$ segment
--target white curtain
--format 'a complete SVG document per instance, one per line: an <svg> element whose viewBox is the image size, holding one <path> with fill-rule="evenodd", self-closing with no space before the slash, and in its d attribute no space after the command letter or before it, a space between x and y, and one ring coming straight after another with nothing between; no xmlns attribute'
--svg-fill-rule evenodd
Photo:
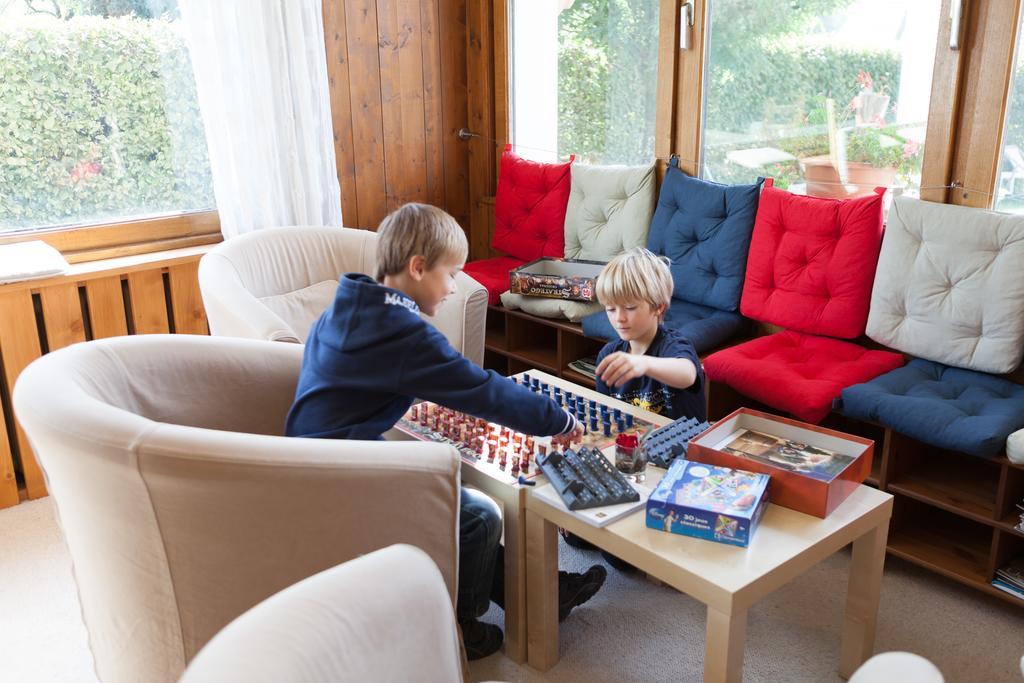
<svg viewBox="0 0 1024 683"><path fill-rule="evenodd" d="M340 190L336 173L321 4L320 0L180 0L179 5L190 48L200 109L205 126L218 211L225 238L262 228L288 225L341 226Z"/></svg>

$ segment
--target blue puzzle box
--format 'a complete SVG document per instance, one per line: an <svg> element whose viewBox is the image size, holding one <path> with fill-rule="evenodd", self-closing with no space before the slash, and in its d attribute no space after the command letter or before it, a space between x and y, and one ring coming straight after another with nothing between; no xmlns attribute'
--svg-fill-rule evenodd
<svg viewBox="0 0 1024 683"><path fill-rule="evenodd" d="M651 528L747 548L768 501L768 475L692 462L677 457L648 500L646 507L646 525Z"/></svg>

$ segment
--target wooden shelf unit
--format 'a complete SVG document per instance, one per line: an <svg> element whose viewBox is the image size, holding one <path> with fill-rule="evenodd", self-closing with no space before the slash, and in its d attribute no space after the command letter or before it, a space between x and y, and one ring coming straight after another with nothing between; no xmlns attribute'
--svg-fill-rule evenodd
<svg viewBox="0 0 1024 683"><path fill-rule="evenodd" d="M594 380L569 368L569 362L589 356L595 356L605 343L601 340L585 337L580 325L561 320L546 319L519 311L508 310L500 306L490 306L487 315L484 366L506 375L533 368L541 370L589 388L595 388Z"/></svg>

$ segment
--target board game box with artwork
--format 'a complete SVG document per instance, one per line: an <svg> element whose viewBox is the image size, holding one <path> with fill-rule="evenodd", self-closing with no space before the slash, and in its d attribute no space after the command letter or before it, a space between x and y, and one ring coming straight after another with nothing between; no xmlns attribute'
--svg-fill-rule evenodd
<svg viewBox="0 0 1024 683"><path fill-rule="evenodd" d="M692 462L679 458L674 461L648 500L646 508L646 525L651 528L747 548L767 504L769 479L767 475Z"/></svg>

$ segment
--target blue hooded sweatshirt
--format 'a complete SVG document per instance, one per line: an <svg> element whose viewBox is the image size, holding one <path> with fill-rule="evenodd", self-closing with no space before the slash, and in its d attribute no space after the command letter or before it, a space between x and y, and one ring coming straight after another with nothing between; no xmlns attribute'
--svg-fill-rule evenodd
<svg viewBox="0 0 1024 683"><path fill-rule="evenodd" d="M421 319L416 303L400 291L383 286L368 276L354 273L342 275L333 304L314 324L306 344L295 400L286 420L287 436L377 440L403 416L416 398L424 399L531 434L541 436L565 433L575 428L575 419L553 401L490 371L483 370L458 353L435 327Z"/></svg>

